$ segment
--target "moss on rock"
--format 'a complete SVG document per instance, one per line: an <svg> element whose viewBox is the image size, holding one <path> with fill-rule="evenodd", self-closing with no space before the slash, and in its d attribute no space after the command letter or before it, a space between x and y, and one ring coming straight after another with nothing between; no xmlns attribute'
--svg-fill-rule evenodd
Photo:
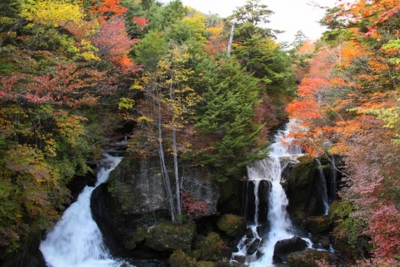
<svg viewBox="0 0 400 267"><path fill-rule="evenodd" d="M306 226L309 231L314 234L318 234L331 230L331 220L329 217L323 216L311 216L306 219Z"/></svg>
<svg viewBox="0 0 400 267"><path fill-rule="evenodd" d="M141 228L137 228L136 231L132 232L126 240L125 243L125 248L129 250L136 248L137 244L138 244L144 241L149 235L149 231L148 227L139 227Z"/></svg>
<svg viewBox="0 0 400 267"><path fill-rule="evenodd" d="M295 252L288 255L286 259L287 264L291 267L318 267L316 261L329 261L329 253L324 251L320 251L311 249L306 249L304 250L299 252Z"/></svg>
<svg viewBox="0 0 400 267"><path fill-rule="evenodd" d="M211 232L204 240L201 247L201 255L200 260L205 261L211 261L215 262L230 258L231 252L232 252L230 248L226 245L218 234L214 232Z"/></svg>
<svg viewBox="0 0 400 267"><path fill-rule="evenodd" d="M181 250L175 250L169 259L169 263L171 267L193 267L197 266L196 263L196 259L193 258L187 255Z"/></svg>
<svg viewBox="0 0 400 267"><path fill-rule="evenodd" d="M174 224L170 222L162 222L150 228L149 234L146 240L146 246L158 251L170 251L181 250L185 252L190 252L192 243L196 235L196 226L194 223L180 224Z"/></svg>
<svg viewBox="0 0 400 267"><path fill-rule="evenodd" d="M316 169L316 164L314 158L305 157L301 157L290 173L287 183L288 185L286 194L289 200L289 211L297 220L301 221L304 217L304 213L308 200L312 194L312 190Z"/></svg>
<svg viewBox="0 0 400 267"><path fill-rule="evenodd" d="M246 222L245 218L236 215L230 214L225 214L217 221L217 225L219 229L227 234L227 235L232 237L243 236L246 230Z"/></svg>
<svg viewBox="0 0 400 267"><path fill-rule="evenodd" d="M219 188L218 211L222 213L222 214L235 213L235 214L240 212L241 203L240 196L241 189L240 186L240 181L237 179L233 177L232 177L225 182L222 182L218 183Z"/></svg>
<svg viewBox="0 0 400 267"><path fill-rule="evenodd" d="M217 264L213 262L207 261L201 261L197 262L195 266L198 267L217 267Z"/></svg>

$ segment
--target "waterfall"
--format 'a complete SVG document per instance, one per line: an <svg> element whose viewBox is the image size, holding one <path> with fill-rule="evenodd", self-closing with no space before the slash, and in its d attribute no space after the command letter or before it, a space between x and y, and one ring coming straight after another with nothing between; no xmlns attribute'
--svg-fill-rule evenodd
<svg viewBox="0 0 400 267"><path fill-rule="evenodd" d="M288 204L288 200L281 184L281 177L283 169L287 166L289 162L301 155L301 151L298 147L292 146L288 148L287 144L291 144L291 139L285 137L289 131L293 121L288 124L287 130L279 131L275 138L274 142L270 146L269 156L264 159L255 162L247 167L248 178L249 182L253 182L255 184L254 188L258 188L259 181L268 181L271 185L271 189L268 200L268 211L269 231L267 235L262 238L262 246L260 249L263 255L259 260L255 261L255 255L248 257L252 262L250 266L259 267L273 266L273 253L276 242L280 240L292 237L293 235L292 225L286 210ZM233 258L240 256L245 256L255 239L260 239L257 229L260 225L258 216L259 196L255 189L254 193L256 200L256 205L254 218L254 222L248 226L252 232L251 237L253 241L249 241L249 235L242 238L238 245L239 252L233 254Z"/></svg>
<svg viewBox="0 0 400 267"><path fill-rule="evenodd" d="M319 191L321 195L321 199L323 203L324 207L324 215L327 215L329 210L328 198L328 194L326 180L323 171L322 166L320 160L316 158L316 161L318 165L319 175L318 174L319 182L319 187L320 187L318 191Z"/></svg>
<svg viewBox="0 0 400 267"><path fill-rule="evenodd" d="M92 218L90 207L90 198L93 191L100 184L106 182L111 171L118 165L122 158L110 156L106 154L102 162L105 166L97 173L97 181L95 187L86 186L79 196L76 202L66 209L61 219L50 232L47 233L46 239L41 242L40 248L49 267L87 267L110 266L121 266L122 263L125 266L132 266L121 261L113 259L104 245L102 235L96 223Z"/></svg>

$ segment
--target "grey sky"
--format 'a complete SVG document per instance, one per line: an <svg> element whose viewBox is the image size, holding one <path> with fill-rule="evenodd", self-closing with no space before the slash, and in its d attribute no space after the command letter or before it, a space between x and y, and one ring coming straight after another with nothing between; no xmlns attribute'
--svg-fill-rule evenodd
<svg viewBox="0 0 400 267"><path fill-rule="evenodd" d="M313 7L310 0L261 0L260 4L266 4L270 10L274 11L275 14L270 17L271 22L268 26L269 28L281 30L285 31L285 33L279 35L277 40L292 42L297 31L300 30L308 37L313 40L318 39L324 30L317 22L324 16L324 11L318 8ZM184 5L188 5L204 13L216 13L225 18L233 13L231 12L239 6L243 6L246 2L246 0L181 0ZM334 0L313 0L320 5L332 7L338 1Z"/></svg>

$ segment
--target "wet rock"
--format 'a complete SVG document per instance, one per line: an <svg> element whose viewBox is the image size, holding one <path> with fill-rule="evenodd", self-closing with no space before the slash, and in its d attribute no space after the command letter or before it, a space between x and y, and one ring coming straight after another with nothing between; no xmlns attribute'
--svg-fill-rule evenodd
<svg viewBox="0 0 400 267"><path fill-rule="evenodd" d="M286 192L289 202L288 210L297 221L300 222L304 219L305 215L304 210L305 212L309 199L312 194L312 190L317 168L316 164L314 160L307 157L299 157L299 162L295 165L287 179L287 188Z"/></svg>
<svg viewBox="0 0 400 267"><path fill-rule="evenodd" d="M270 230L270 225L269 223L266 223L262 224L258 226L257 227L257 232L259 235L260 236L264 236L268 234Z"/></svg>
<svg viewBox="0 0 400 267"><path fill-rule="evenodd" d="M246 261L246 256L244 255L234 255L233 258L233 260L238 262L239 263L243 263L243 265Z"/></svg>
<svg viewBox="0 0 400 267"><path fill-rule="evenodd" d="M273 256L274 262L279 262L286 261L287 256L291 253L304 250L307 246L307 242L300 238L295 236L289 239L287 239L281 240L276 243L274 247L274 252Z"/></svg>
<svg viewBox="0 0 400 267"><path fill-rule="evenodd" d="M247 228L246 231L246 237L249 238L254 238L254 236L253 232L251 228Z"/></svg>
<svg viewBox="0 0 400 267"><path fill-rule="evenodd" d="M254 240L248 248L247 250L247 254L250 255L254 254L258 249L260 245L261 241L261 239L258 239L258 238Z"/></svg>
<svg viewBox="0 0 400 267"><path fill-rule="evenodd" d="M329 249L330 247L330 242L329 238L325 237L323 238L322 238L320 242L323 248L325 249Z"/></svg>

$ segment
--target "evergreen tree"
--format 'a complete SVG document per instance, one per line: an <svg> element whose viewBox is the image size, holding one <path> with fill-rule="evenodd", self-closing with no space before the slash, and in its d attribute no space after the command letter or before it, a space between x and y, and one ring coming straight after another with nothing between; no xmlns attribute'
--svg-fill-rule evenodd
<svg viewBox="0 0 400 267"><path fill-rule="evenodd" d="M266 151L260 154L260 149L253 150L259 134L264 125L255 125L252 119L254 108L259 102L259 98L261 91L260 80L247 73L234 58L222 60L218 64L207 58L199 67L203 75L202 83L204 87L204 94L203 92L204 104L199 121L195 126L199 132L201 147L196 151L195 155L201 163L214 167L217 180L222 181L226 180L228 176L235 174L243 167L258 158L265 157ZM260 148L266 148L263 144Z"/></svg>

